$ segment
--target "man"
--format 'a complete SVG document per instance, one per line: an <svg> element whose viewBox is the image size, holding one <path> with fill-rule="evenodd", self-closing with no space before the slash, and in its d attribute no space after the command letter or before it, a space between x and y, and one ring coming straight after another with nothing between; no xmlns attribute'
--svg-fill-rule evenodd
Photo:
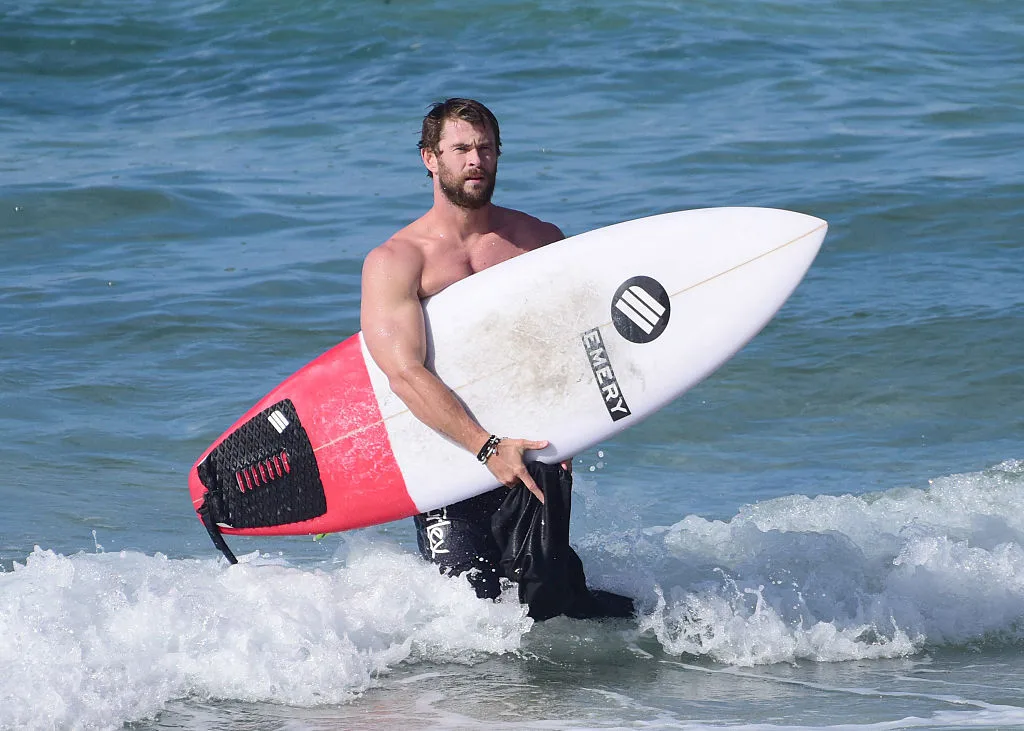
<svg viewBox="0 0 1024 731"><path fill-rule="evenodd" d="M450 390L425 365L427 348L422 300L479 271L564 238L559 228L524 213L491 204L500 152L500 130L495 116L483 105L475 100L455 98L433 105L423 121L419 147L422 161L433 181L433 206L422 216L368 254L363 266L361 320L364 340L374 360L388 378L392 390L421 421L465 449L467 459L479 458L504 487L415 518L420 552L452 575L466 573L479 597L494 598L500 594L498 562L500 553L491 532L491 517L511 489L521 483L543 502L543 492L522 459L525 451L544 449L548 442L521 438L497 438L471 417ZM530 469L544 479L569 480L570 462L559 465L533 464Z"/></svg>

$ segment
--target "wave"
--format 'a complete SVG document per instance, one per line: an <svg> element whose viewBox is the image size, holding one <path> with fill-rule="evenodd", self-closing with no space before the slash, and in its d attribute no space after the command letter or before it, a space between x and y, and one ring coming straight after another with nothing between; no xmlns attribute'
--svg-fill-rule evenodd
<svg viewBox="0 0 1024 731"><path fill-rule="evenodd" d="M606 575L614 575L626 564L644 567L629 587L620 582L617 588L645 596L653 605L640 619L638 631L654 633L664 652L708 657L719 662L744 666L802 660L835 661L906 656L936 647L1019 646L1024 635L1024 521L1017 507L1024 498L1024 462L1012 459L986 471L934 479L926 489L900 488L867 495L816 496L793 495L747 506L728 522L689 516L672 526L646 529L594 548L604 562ZM628 559L606 548L631 544Z"/></svg>
<svg viewBox="0 0 1024 731"><path fill-rule="evenodd" d="M593 638L589 652L621 653L626 642L638 657L695 656L705 662L744 666L802 660L833 661L909 656L932 647L1019 645L1024 589L1024 519L1016 508L1024 497L1024 461L1007 461L985 472L936 478L926 489L898 488L866 496L789 496L744 507L729 521L711 521L691 515L672 525L611 534L591 533L578 547L596 583L636 595L641 612L635 622L557 622L536 628L508 589L498 603L478 601L464 580L446 578L385 536L345 535L333 560L317 566L297 566L268 554L250 553L234 568L214 559L178 559L135 552L60 554L40 548L0 575L0 659L7 670L0 682L0 728L107 728L156 715L173 699L218 699L310 706L347 703L401 668L445 664L468 666L506 654L533 654L571 625L571 634Z"/></svg>

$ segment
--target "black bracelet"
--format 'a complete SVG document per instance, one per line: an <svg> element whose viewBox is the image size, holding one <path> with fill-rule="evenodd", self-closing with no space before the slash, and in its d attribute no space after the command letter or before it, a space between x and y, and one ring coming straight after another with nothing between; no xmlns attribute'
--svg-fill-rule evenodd
<svg viewBox="0 0 1024 731"><path fill-rule="evenodd" d="M482 464L486 464L489 458L497 452L501 439L495 435L492 434L478 453L477 456L478 461Z"/></svg>

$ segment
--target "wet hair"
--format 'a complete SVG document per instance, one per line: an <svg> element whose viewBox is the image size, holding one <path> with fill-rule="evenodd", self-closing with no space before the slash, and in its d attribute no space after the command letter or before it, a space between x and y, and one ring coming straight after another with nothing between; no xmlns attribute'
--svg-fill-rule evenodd
<svg viewBox="0 0 1024 731"><path fill-rule="evenodd" d="M449 98L442 102L434 102L423 119L420 139L418 145L419 150L429 149L437 153L439 149L441 133L445 121L449 119L457 119L493 131L496 155L500 156L501 141L498 121L492 112L480 102L465 98ZM432 177L432 173L428 172L428 176Z"/></svg>

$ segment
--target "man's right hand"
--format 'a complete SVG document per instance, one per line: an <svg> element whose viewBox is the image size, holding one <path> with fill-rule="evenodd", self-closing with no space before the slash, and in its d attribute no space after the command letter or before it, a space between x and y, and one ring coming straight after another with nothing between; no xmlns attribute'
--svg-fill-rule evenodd
<svg viewBox="0 0 1024 731"><path fill-rule="evenodd" d="M526 450L538 450L546 448L550 444L546 441L535 441L519 439L502 438L497 447L497 451L487 460L486 465L491 472L503 485L512 488L521 483L542 503L544 502L543 493L528 472L523 457Z"/></svg>

